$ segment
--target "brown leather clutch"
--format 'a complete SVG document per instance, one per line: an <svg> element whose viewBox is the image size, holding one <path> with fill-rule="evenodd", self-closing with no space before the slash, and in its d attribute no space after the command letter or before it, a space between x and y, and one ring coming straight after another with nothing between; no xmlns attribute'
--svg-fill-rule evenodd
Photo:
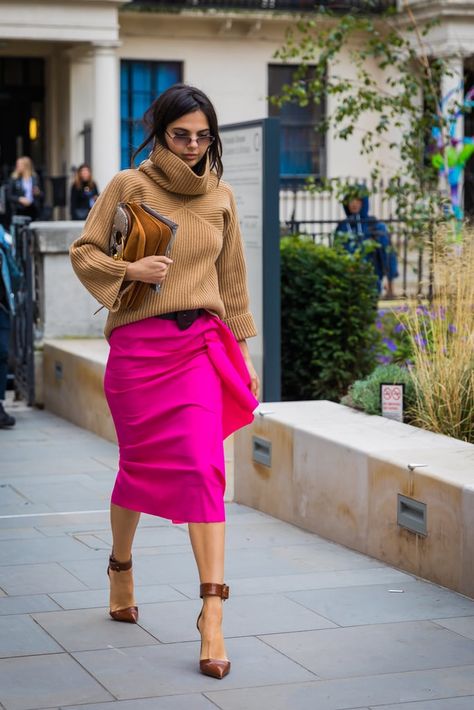
<svg viewBox="0 0 474 710"><path fill-rule="evenodd" d="M178 227L176 223L161 214L144 203L129 202L118 205L110 238L109 252L114 259L132 262L147 256L161 255L169 256ZM153 288L158 294L161 288L160 283L156 285L134 281L125 287L122 296L121 306L135 310L140 307L148 288Z"/></svg>

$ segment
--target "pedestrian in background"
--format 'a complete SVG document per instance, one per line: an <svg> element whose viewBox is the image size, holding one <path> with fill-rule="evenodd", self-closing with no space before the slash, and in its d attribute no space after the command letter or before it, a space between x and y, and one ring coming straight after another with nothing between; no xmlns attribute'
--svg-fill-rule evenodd
<svg viewBox="0 0 474 710"><path fill-rule="evenodd" d="M201 635L200 671L218 679L230 671L222 631L222 602L230 593L224 580L225 509L224 505L225 475L223 439L252 420L260 386L245 339L257 334L249 306L245 260L235 201L231 188L222 179L221 143L215 109L206 95L194 87L178 84L165 91L151 106L145 117L150 132L135 154L151 143L153 151L139 167L118 173L100 195L89 216L82 236L70 248L74 270L89 291L110 310L105 330L110 346L104 385L117 433L120 451L119 470L112 495L111 516L113 544L108 571L110 579L110 614L116 621L137 622L138 610L134 600L132 572L132 544L141 511L169 519L174 523L187 522L191 543L200 576L200 595L204 602L196 624ZM142 202L179 225L170 256L149 256L130 263L109 256L109 239L118 202ZM134 281L151 284L146 297L137 310L122 307L121 298Z"/></svg>
<svg viewBox="0 0 474 710"><path fill-rule="evenodd" d="M43 192L41 188L38 176L35 171L34 165L31 159L25 155L17 159L15 169L10 178L7 188L7 197L10 209L10 216L26 216L34 220L40 216L43 200Z"/></svg>
<svg viewBox="0 0 474 710"><path fill-rule="evenodd" d="M80 165L75 174L75 178L71 187L70 196L70 212L72 220L85 220L94 204L99 194L97 186L93 179L90 167L85 163Z"/></svg>
<svg viewBox="0 0 474 710"><path fill-rule="evenodd" d="M13 256L12 252L10 235L5 232L4 228L0 224L0 429L8 428L15 425L15 419L5 411L3 404L5 397L7 383L9 354L12 318L15 312L15 292L19 288L21 275Z"/></svg>
<svg viewBox="0 0 474 710"><path fill-rule="evenodd" d="M347 195L342 204L347 217L336 226L335 244L339 244L352 255L357 251L361 253L364 259L372 264L377 277L377 287L380 295L382 292L384 280L386 278L386 298L394 298L393 281L398 275L396 250L392 247L390 234L384 222L369 214L369 198L366 187L361 185Z"/></svg>

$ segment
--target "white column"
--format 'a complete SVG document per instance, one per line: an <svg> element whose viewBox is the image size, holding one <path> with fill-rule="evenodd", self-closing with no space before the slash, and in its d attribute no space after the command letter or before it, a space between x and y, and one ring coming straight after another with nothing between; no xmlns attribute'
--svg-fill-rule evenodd
<svg viewBox="0 0 474 710"><path fill-rule="evenodd" d="M69 133L69 167L76 167L84 161L84 139L82 132L86 121L92 122L93 114L93 101L94 87L92 63L89 55L73 50L70 54L69 81L70 112Z"/></svg>
<svg viewBox="0 0 474 710"><path fill-rule="evenodd" d="M92 131L92 168L94 176L100 191L119 169L120 151L120 137L119 126L120 116L119 93L119 61L116 53L117 43L105 43L93 45L94 101Z"/></svg>
<svg viewBox="0 0 474 710"><path fill-rule="evenodd" d="M464 65L463 56L450 56L445 59L447 70L442 78L441 89L442 100L452 92L450 99L444 106L444 113L446 117L455 112L461 107L464 101L464 85L463 81ZM462 115L457 121L455 138L460 139L464 138L464 123Z"/></svg>

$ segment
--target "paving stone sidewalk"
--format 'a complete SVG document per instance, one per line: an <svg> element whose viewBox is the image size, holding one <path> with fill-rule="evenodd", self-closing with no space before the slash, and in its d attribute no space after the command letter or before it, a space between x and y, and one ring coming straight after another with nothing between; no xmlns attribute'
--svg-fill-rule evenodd
<svg viewBox="0 0 474 710"><path fill-rule="evenodd" d="M200 608L197 573L185 525L174 525L163 519L142 515L134 552L136 590L140 609L140 625L117 624L108 617L106 564L111 542L107 508L116 465L115 446L44 411L16 407L17 427L10 431L0 430L0 705L6 710L52 709L119 710L350 710L474 710L474 602L242 505L228 504L226 579L232 593L224 608L226 644L232 664L231 674L219 682L198 673L199 639L194 623Z"/></svg>

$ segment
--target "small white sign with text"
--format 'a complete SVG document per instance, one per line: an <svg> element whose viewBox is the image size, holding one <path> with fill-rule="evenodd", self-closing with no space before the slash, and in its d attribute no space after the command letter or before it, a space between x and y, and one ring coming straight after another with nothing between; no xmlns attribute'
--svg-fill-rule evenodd
<svg viewBox="0 0 474 710"><path fill-rule="evenodd" d="M404 384L396 384L382 383L380 386L380 392L382 416L403 422L403 416Z"/></svg>

